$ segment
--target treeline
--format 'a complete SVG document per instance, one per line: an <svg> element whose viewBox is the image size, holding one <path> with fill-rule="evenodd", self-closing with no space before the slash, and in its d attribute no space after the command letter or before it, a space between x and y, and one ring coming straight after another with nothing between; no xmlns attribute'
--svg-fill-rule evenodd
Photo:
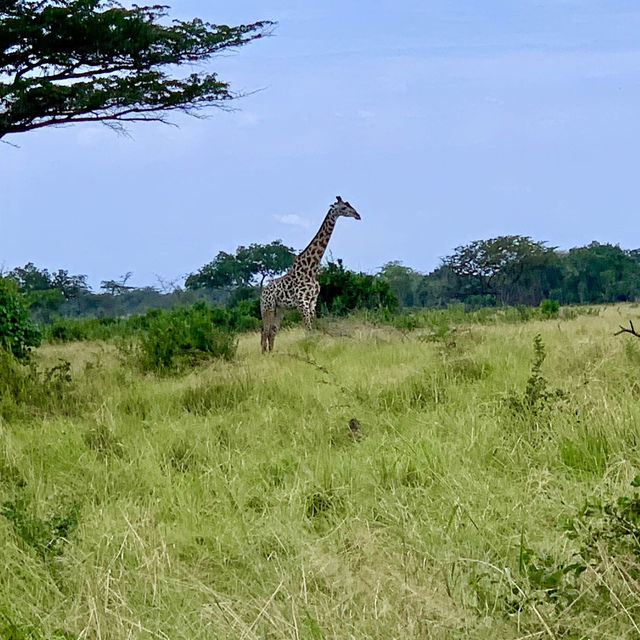
<svg viewBox="0 0 640 640"><path fill-rule="evenodd" d="M441 308L455 302L461 302L470 307L509 305L537 306L542 300L551 299L562 305L575 304L592 304L635 300L640 298L640 249L625 250L615 245L593 242L586 246L561 251L525 236L503 236L493 239L477 241L456 248L452 254L443 259L439 267L426 276L398 263L388 263L378 275L387 281L402 307L420 307Z"/></svg>
<svg viewBox="0 0 640 640"><path fill-rule="evenodd" d="M561 251L525 236L502 236L497 238L477 241L458 247L433 271L425 275L398 262L389 262L375 274L359 273L346 268L341 260L331 261L321 267L318 274L321 288L317 315L343 315L355 309L382 309L392 312L399 308L441 308L462 303L468 308L509 305L537 306L547 298L562 305L602 303L640 299L640 249L625 250L615 245L593 242L587 246ZM240 308L248 317L259 318L259 291L265 279L277 276L288 269L296 252L276 241L266 245L240 246L234 254L222 252L183 282L157 287L133 287L127 284L130 272L116 280L102 280L99 293L91 291L85 275L73 275L64 270L50 272L31 263L3 274L25 297L32 318L42 325L72 317L125 317L144 313L150 309L168 309L201 301L230 309Z"/></svg>
<svg viewBox="0 0 640 640"><path fill-rule="evenodd" d="M150 286L136 287L126 284L132 274L128 273L116 280L105 280L100 283L100 292L94 293L88 284L86 275L73 275L64 270L50 272L45 268L39 268L31 262L22 267L18 267L0 275L6 280L14 283L18 291L23 294L33 319L42 324L48 324L58 317L123 317L142 314L151 309L165 309L192 304L199 301L209 302L224 307L232 294L227 288L186 290L174 283L162 283L161 288Z"/></svg>
<svg viewBox="0 0 640 640"><path fill-rule="evenodd" d="M54 274L31 263L5 273L2 278L14 285L29 307L31 318L39 324L64 326L64 318L90 317L103 318L136 316L155 309L169 309L205 302L245 315L245 327L253 325L251 319L260 319L259 300L261 287L266 277L273 277L285 272L291 265L295 252L277 241L268 245L252 245L248 247L239 247L235 255L220 252L214 260L186 278L184 286L173 285L169 291L151 287L133 287L127 284L130 273L117 280L102 281L100 293L91 292L85 275L71 275L62 270ZM388 283L377 275L358 273L347 269L339 259L321 267L318 276L321 286L321 292L318 302L318 315L345 315L355 309L383 309L394 311L397 307L397 301Z"/></svg>

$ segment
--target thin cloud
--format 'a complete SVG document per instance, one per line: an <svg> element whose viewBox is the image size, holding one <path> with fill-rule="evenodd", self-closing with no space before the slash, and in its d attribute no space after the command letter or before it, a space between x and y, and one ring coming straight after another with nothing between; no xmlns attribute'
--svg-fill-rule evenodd
<svg viewBox="0 0 640 640"><path fill-rule="evenodd" d="M283 215L275 215L276 220L284 224L302 227L306 229L309 225L309 222L303 218L296 214L287 214Z"/></svg>

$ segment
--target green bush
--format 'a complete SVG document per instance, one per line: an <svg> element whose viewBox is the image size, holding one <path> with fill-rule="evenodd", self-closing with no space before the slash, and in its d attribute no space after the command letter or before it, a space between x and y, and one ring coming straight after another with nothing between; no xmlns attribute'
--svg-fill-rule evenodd
<svg viewBox="0 0 640 640"><path fill-rule="evenodd" d="M239 302L229 310L230 316L230 324L233 329L241 332L258 330L261 326L261 320L260 303L259 299L246 299Z"/></svg>
<svg viewBox="0 0 640 640"><path fill-rule="evenodd" d="M6 419L29 417L35 415L57 414L72 415L84 405L85 401L78 392L76 383L72 376L70 362L61 359L58 365L48 368L41 368L31 360L26 363L19 360L9 352L0 350L0 416Z"/></svg>
<svg viewBox="0 0 640 640"><path fill-rule="evenodd" d="M545 299L541 301L539 306L540 310L545 317L557 317L559 310L559 305L558 301L550 299Z"/></svg>
<svg viewBox="0 0 640 640"><path fill-rule="evenodd" d="M158 318L165 314L190 314L194 308L208 317L213 326L239 332L258 330L261 324L260 317L259 299L241 300L232 308L211 307L205 302L200 301L191 306L177 307L170 311L164 311L160 309L150 309L144 314L127 317L81 317L77 318L57 317L43 327L43 339L53 342L66 342L88 340L107 340L129 338L148 332L151 327L157 329Z"/></svg>
<svg viewBox="0 0 640 640"><path fill-rule="evenodd" d="M640 576L640 527L640 475L635 477L631 483L633 489L631 496L625 495L604 504L598 500L586 504L578 516L565 523L567 534L570 538L578 540L581 544L581 554L585 560L596 563L600 561L604 550L610 556L622 558L632 558L633 570L636 577Z"/></svg>
<svg viewBox="0 0 640 640"><path fill-rule="evenodd" d="M73 318L59 317L43 327L43 338L48 341L55 342L67 342L89 340L108 340L116 338L129 337L148 327L148 322L146 314L127 318L105 317L89 317Z"/></svg>
<svg viewBox="0 0 640 640"><path fill-rule="evenodd" d="M350 312L357 309L383 309L393 312L398 308L398 301L392 292L389 283L378 277L345 269L340 259L336 263L330 262L326 267L322 267L318 274L318 281L321 286L318 302L318 310L320 315L346 315Z"/></svg>
<svg viewBox="0 0 640 640"><path fill-rule="evenodd" d="M546 358L546 350L541 335L537 334L534 338L533 345L534 354L531 366L531 372L524 390L523 394L511 394L508 403L514 413L521 416L535 416L546 410L554 408L556 404L566 398L566 394L563 390L550 388L548 382L541 372L543 364Z"/></svg>
<svg viewBox="0 0 640 640"><path fill-rule="evenodd" d="M85 340L89 339L89 333L87 330L86 323L72 322L66 322L58 320L46 329L45 336L52 341L61 342L67 342Z"/></svg>
<svg viewBox="0 0 640 640"><path fill-rule="evenodd" d="M55 512L46 520L41 518L35 513L32 505L28 503L22 495L11 501L5 501L0 509L0 515L12 522L15 535L27 545L33 548L41 559L47 560L62 554L70 536L78 526L79 514L79 506L74 503L62 506L59 511Z"/></svg>
<svg viewBox="0 0 640 640"><path fill-rule="evenodd" d="M135 359L139 367L144 371L169 372L193 365L206 358L220 358L231 360L236 355L237 343L231 314L225 309L210 308L206 303L198 302L192 306L169 311L152 310L146 314L147 328L141 332L137 344L133 347L125 347L124 352Z"/></svg>
<svg viewBox="0 0 640 640"><path fill-rule="evenodd" d="M41 338L40 333L30 320L28 306L23 295L18 292L16 284L12 281L0 277L0 347L11 352L17 359L26 359L29 355L31 348L39 346Z"/></svg>

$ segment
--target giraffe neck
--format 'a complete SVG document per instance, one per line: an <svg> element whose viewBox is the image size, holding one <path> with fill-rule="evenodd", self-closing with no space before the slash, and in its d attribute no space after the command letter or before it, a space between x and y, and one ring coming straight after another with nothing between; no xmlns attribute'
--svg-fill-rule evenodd
<svg viewBox="0 0 640 640"><path fill-rule="evenodd" d="M300 267L313 272L317 271L318 267L323 256L336 223L337 217L330 211L329 211L316 234L306 248L298 254L294 260L294 267Z"/></svg>

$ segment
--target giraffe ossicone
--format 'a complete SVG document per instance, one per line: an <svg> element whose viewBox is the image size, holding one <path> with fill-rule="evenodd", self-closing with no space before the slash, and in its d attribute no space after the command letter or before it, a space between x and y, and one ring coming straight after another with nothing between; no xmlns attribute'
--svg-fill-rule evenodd
<svg viewBox="0 0 640 640"><path fill-rule="evenodd" d="M338 217L350 217L360 220L360 215L350 204L337 195L336 200L330 207L318 231L307 247L295 257L292 265L286 274L269 282L263 289L260 302L262 320L261 351L272 351L276 334L280 327L286 309L298 309L306 329L310 331L320 288L317 278L317 272Z"/></svg>

